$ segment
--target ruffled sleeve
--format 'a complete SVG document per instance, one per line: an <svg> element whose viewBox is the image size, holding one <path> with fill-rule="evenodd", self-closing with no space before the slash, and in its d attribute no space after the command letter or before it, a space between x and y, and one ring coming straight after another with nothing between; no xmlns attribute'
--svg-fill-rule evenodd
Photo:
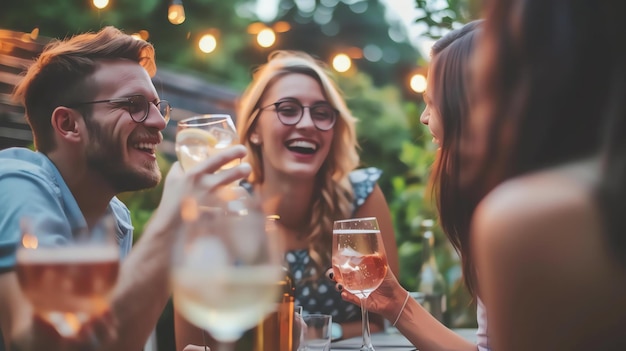
<svg viewBox="0 0 626 351"><path fill-rule="evenodd" d="M382 170L374 167L367 167L369 168L358 169L353 171L348 175L354 192L354 199L353 203L355 212L362 205L372 192L378 180L382 174Z"/></svg>

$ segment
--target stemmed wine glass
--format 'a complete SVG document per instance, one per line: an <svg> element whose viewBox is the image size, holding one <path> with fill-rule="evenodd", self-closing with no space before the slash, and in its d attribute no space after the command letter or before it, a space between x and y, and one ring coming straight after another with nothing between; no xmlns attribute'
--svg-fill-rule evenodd
<svg viewBox="0 0 626 351"><path fill-rule="evenodd" d="M198 205L195 201L189 201L182 209L183 226L174 246L171 274L175 306L189 322L209 332L218 342L218 351L232 351L235 343L243 334L276 308L275 302L280 292L277 282L283 274L281 263L282 255L277 236L268 235L265 228L266 218L257 200L247 194L243 195L231 187L225 187Z"/></svg>
<svg viewBox="0 0 626 351"><path fill-rule="evenodd" d="M360 298L362 314L362 327L363 341L360 351L374 351L371 341L368 314L365 303L369 295L380 286L387 272L387 259L378 224L376 218L371 217L335 221L333 228L332 265L335 275L346 290Z"/></svg>
<svg viewBox="0 0 626 351"><path fill-rule="evenodd" d="M224 149L239 143L238 135L231 117L226 114L206 114L185 119L178 122L175 146L177 156L183 169L187 170L204 160L220 149ZM239 162L235 160L222 167L223 169L232 167Z"/></svg>
<svg viewBox="0 0 626 351"><path fill-rule="evenodd" d="M49 227L36 226L33 222L26 218L21 221L22 237L16 253L16 272L21 290L32 305L35 314L52 325L61 337L70 338L77 336L83 324L110 308L110 294L117 281L119 270L120 249L116 241L116 226L114 218L108 214L89 230L85 228L70 234L51 232Z"/></svg>

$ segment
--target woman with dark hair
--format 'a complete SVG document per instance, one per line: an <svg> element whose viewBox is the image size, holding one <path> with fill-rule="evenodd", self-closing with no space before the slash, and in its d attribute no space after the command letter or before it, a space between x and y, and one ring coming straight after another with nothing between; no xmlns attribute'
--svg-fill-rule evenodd
<svg viewBox="0 0 626 351"><path fill-rule="evenodd" d="M461 169L461 136L469 121L471 96L471 58L477 37L481 31L482 21L473 21L439 39L432 47L427 91L424 95L426 107L420 118L421 122L428 126L434 142L440 146L431 179L431 183L438 207L441 226L452 244L461 256L465 285L478 302L478 318L479 330L476 344L470 343L443 325L413 299L409 298L409 294L400 284L390 270L381 286L371 294L367 301L369 310L381 314L390 321L420 350L489 350L484 308L476 293L476 286L474 268L469 247L469 225L474 206L459 195L462 186ZM359 303L358 298L344 290L341 297L354 303Z"/></svg>
<svg viewBox="0 0 626 351"><path fill-rule="evenodd" d="M626 3L620 0L602 2L529 0L523 1L487 1L485 30L476 56L477 96L472 122L472 134L466 145L468 150L474 150L479 157L468 164L476 164L466 188L475 190L474 199L488 193L477 208L472 223L472 251L480 277L479 293L488 307L492 345L497 350L626 350L626 300L626 218L623 213L626 185L626 25L623 19Z"/></svg>

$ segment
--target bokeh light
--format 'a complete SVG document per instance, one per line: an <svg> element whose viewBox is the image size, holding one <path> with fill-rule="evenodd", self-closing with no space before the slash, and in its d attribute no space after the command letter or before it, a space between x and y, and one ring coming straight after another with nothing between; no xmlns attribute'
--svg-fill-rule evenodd
<svg viewBox="0 0 626 351"><path fill-rule="evenodd" d="M426 91L427 85L427 80L425 76L421 74L417 73L419 74L414 74L410 79L410 86L413 91L418 93L422 93Z"/></svg>
<svg viewBox="0 0 626 351"><path fill-rule="evenodd" d="M103 9L107 7L109 3L109 0L93 0L93 4L96 8L101 9Z"/></svg>
<svg viewBox="0 0 626 351"><path fill-rule="evenodd" d="M335 56L332 61L332 65L335 70L339 72L345 72L349 70L351 68L352 64L350 57L346 54L340 53Z"/></svg>
<svg viewBox="0 0 626 351"><path fill-rule="evenodd" d="M199 43L199 48L202 52L206 53L210 53L214 51L216 49L217 45L217 41L216 37L212 34L205 34L200 38Z"/></svg>
<svg viewBox="0 0 626 351"><path fill-rule="evenodd" d="M257 35L257 42L261 47L266 48L270 47L274 44L276 40L276 36L273 30L269 28L263 28Z"/></svg>
<svg viewBox="0 0 626 351"><path fill-rule="evenodd" d="M177 25L181 24L186 20L184 8L182 2L183 1L173 1L170 5L168 9L168 19L170 23Z"/></svg>

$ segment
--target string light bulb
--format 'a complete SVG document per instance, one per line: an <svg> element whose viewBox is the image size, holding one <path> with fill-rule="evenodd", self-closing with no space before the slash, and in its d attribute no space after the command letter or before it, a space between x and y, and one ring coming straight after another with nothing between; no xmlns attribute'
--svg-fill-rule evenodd
<svg viewBox="0 0 626 351"><path fill-rule="evenodd" d="M214 51L216 49L217 45L217 39L215 35L211 33L202 36L199 41L198 45L200 50L205 53L210 53Z"/></svg>
<svg viewBox="0 0 626 351"><path fill-rule="evenodd" d="M411 76L409 85L414 92L419 93L423 93L426 91L427 87L427 81L426 77L422 74L418 73Z"/></svg>
<svg viewBox="0 0 626 351"><path fill-rule="evenodd" d="M343 53L339 53L333 58L332 63L333 68L338 72L342 73L348 71L352 65L352 61L349 56Z"/></svg>
<svg viewBox="0 0 626 351"><path fill-rule="evenodd" d="M109 3L109 0L94 0L92 1L95 7L99 9L103 9L107 7Z"/></svg>
<svg viewBox="0 0 626 351"><path fill-rule="evenodd" d="M172 0L168 9L168 19L172 24L177 25L182 24L185 20L185 13L182 0Z"/></svg>
<svg viewBox="0 0 626 351"><path fill-rule="evenodd" d="M276 40L276 36L274 32L271 28L263 28L257 35L257 42L261 47L266 48L270 47L274 44Z"/></svg>

